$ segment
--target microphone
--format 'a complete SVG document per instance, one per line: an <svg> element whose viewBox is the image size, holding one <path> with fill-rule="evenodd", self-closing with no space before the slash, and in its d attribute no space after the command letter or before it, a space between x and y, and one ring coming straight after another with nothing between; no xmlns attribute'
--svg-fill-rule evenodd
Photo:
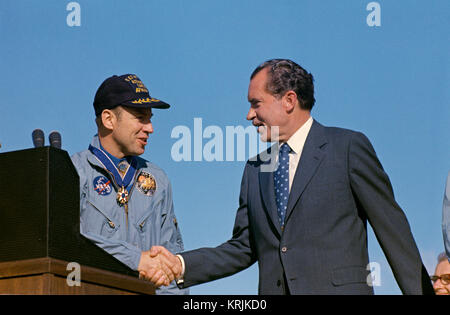
<svg viewBox="0 0 450 315"><path fill-rule="evenodd" d="M44 146L44 132L40 129L35 129L32 133L32 137L33 143L35 148L42 147Z"/></svg>
<svg viewBox="0 0 450 315"><path fill-rule="evenodd" d="M59 132L57 131L52 131L49 135L49 141L51 146L56 148L61 149L62 142L61 140L61 136Z"/></svg>

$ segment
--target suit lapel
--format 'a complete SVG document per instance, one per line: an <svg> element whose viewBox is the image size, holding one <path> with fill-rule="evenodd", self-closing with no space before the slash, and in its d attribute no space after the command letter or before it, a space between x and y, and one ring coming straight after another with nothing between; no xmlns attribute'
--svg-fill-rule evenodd
<svg viewBox="0 0 450 315"><path fill-rule="evenodd" d="M306 140L298 166L295 174L290 193L286 213L286 221L288 220L291 213L306 187L317 170L325 155L325 148L324 146L327 142L324 133L324 127L315 121L314 122Z"/></svg>
<svg viewBox="0 0 450 315"><path fill-rule="evenodd" d="M270 218L273 226L276 230L280 237L281 233L281 228L278 221L277 206L275 200L275 196L273 175L273 171L269 171L269 166L265 170L262 166L268 166L271 162L271 160L265 162L260 165L259 170L259 181L261 194L265 210ZM269 148L269 155L272 148Z"/></svg>

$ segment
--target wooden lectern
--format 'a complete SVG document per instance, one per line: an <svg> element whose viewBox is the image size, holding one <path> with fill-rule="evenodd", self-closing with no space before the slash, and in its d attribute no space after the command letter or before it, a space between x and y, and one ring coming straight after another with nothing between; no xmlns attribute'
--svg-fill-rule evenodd
<svg viewBox="0 0 450 315"><path fill-rule="evenodd" d="M80 234L79 177L66 151L50 147L0 153L0 294L154 294L155 289L152 284L138 278L138 274L91 242Z"/></svg>

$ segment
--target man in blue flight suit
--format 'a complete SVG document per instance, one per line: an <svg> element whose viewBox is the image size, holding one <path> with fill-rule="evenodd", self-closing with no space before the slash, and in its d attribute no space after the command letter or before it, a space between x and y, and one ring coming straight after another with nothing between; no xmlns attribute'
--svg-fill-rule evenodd
<svg viewBox="0 0 450 315"><path fill-rule="evenodd" d="M176 285L173 277L161 270L155 273L151 271L161 266L158 259L151 258L148 252L153 245L163 245L175 254L183 250L183 242L174 212L170 182L162 169L138 156L144 153L148 138L153 131L151 120L153 108L165 109L171 107L167 103L151 97L148 90L139 78L132 73L119 76L115 75L105 80L96 92L94 103L98 133L93 139L88 149L71 156L80 177L80 229L82 234L104 250L134 270L153 275L152 282L169 286L157 288L156 294L188 294L188 290L180 290Z"/></svg>

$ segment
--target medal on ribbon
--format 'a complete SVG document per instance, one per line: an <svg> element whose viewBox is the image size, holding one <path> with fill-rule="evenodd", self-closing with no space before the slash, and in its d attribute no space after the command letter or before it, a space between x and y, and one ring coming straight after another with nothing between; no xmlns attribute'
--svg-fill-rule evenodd
<svg viewBox="0 0 450 315"><path fill-rule="evenodd" d="M122 205L126 204L128 201L128 192L123 186L118 190L117 197L117 202Z"/></svg>
<svg viewBox="0 0 450 315"><path fill-rule="evenodd" d="M128 168L123 176L108 156L101 150L94 147L90 144L89 149L96 157L111 175L114 183L118 191L116 199L118 204L122 206L127 205L128 201L129 193L126 188L130 184L134 177L136 172L136 159L132 158L131 162Z"/></svg>

